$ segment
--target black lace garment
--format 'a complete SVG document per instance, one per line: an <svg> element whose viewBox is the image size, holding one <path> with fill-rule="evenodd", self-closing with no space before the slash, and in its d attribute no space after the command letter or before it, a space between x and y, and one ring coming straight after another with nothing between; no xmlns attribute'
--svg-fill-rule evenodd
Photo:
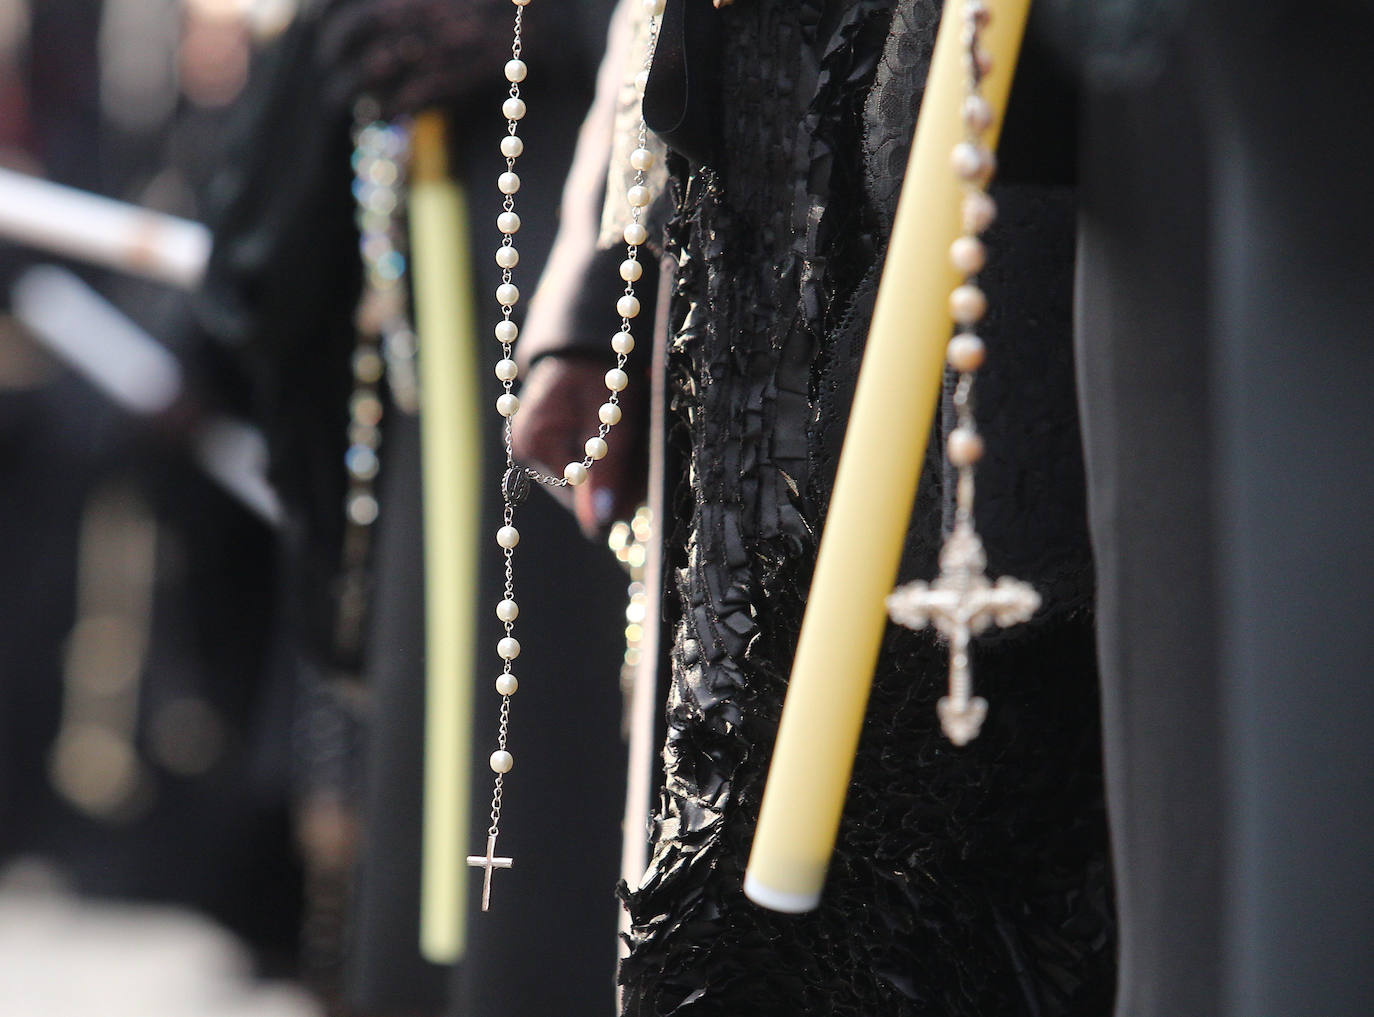
<svg viewBox="0 0 1374 1017"><path fill-rule="evenodd" d="M680 201L668 242L678 261L669 369L674 395L672 428L686 478L677 496L681 530L670 543L678 597L664 792L655 825L653 859L641 887L628 893L632 951L622 968L626 1012L635 1015L1090 1015L1109 1009L1114 949L1090 611L1091 586L1071 363L1072 191L1040 181L1059 175L1028 147L1021 165L1006 151L1001 221L992 238L992 267L983 275L995 311L986 328L992 355L978 392L990 456L981 471L978 513L993 573L1034 580L1049 604L1034 622L978 642L976 682L993 704L983 736L956 750L939 734L934 707L947 676L946 655L931 634L888 630L838 845L820 910L800 917L775 914L747 902L740 887L845 419L938 16L935 0L743 1L722 12L720 157L710 166L676 166ZM902 578L931 577L948 505L937 456L927 461L905 556Z"/></svg>

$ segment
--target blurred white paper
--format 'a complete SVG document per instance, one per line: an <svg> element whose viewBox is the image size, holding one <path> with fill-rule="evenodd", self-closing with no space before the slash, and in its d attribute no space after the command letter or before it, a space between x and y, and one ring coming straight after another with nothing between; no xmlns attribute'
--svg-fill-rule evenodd
<svg viewBox="0 0 1374 1017"><path fill-rule="evenodd" d="M212 244L211 232L202 224L128 204L5 169L0 169L0 238L54 254L115 269L186 289L193 289L203 277Z"/></svg>

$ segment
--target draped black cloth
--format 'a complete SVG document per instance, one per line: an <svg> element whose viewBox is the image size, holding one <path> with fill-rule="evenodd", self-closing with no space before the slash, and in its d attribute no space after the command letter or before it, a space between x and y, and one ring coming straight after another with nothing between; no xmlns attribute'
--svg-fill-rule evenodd
<svg viewBox="0 0 1374 1017"><path fill-rule="evenodd" d="M1109 794L1121 930L1120 1017L1360 1015L1374 1011L1369 945L1374 939L1374 828L1366 807L1374 793L1374 692L1368 678L1374 642L1365 616L1374 597L1374 539L1366 522L1374 508L1374 429L1371 425L1374 200L1364 182L1373 147L1370 132L1348 129L1374 117L1366 54L1374 43L1374 12L1367 3L1062 3L1059 31L1080 58L1084 94L1078 341L1094 545L1100 570L1099 613Z"/></svg>

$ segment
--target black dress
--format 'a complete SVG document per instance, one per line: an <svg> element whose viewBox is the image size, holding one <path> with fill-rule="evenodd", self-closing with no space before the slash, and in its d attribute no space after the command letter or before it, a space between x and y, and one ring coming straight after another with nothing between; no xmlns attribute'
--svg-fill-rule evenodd
<svg viewBox="0 0 1374 1017"><path fill-rule="evenodd" d="M1062 92L1033 54L1015 92L1054 104L1020 135L1009 124L991 268L983 275L995 311L985 330L993 353L979 392L990 454L980 473L978 516L993 572L1033 580L1048 603L1036 620L978 643L975 672L993 707L981 739L957 750L939 734L934 707L948 667L934 636L892 628L886 636L840 835L820 910L801 916L776 915L745 900L740 887L840 442L938 18L933 0L742 1L713 17L721 45L717 127L675 165L678 207L668 238L677 263L669 360L673 445L686 467L675 499L679 523L670 543L675 634L664 788L653 834L653 860L640 886L628 892L633 949L621 972L629 1014L1082 1015L1106 1013L1112 996L1114 936L1101 771L1088 546L1070 344L1074 203L1062 149L1049 141L1072 127ZM951 505L937 456L926 462L901 576L930 578Z"/></svg>

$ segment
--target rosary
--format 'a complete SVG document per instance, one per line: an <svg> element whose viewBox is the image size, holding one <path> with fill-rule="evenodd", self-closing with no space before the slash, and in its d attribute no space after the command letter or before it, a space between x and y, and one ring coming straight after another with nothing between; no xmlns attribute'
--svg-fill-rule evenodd
<svg viewBox="0 0 1374 1017"><path fill-rule="evenodd" d="M940 575L930 584L917 580L898 589L886 600L892 621L916 630L931 625L950 642L949 694L938 701L937 712L945 735L960 747L977 737L986 716L988 701L972 694L970 640L994 624L1003 627L1027 621L1040 606L1041 597L1029 584L1005 576L992 583L986 576L986 555L974 525L974 471L985 450L974 419L973 390L975 375L986 358L985 342L973 331L987 312L987 297L976 281L988 254L980 236L996 217L996 206L986 189L995 168L995 157L982 138L993 123L993 110L980 91L983 79L992 68L979 40L992 15L985 0L966 0L962 8L965 61L965 95L961 114L966 137L951 152L951 168L964 184L963 233L950 246L949 259L964 281L950 294L950 313L959 330L948 344L945 360L958 377L953 399L958 423L946 439L945 457L957 470L955 523L940 552Z"/></svg>
<svg viewBox="0 0 1374 1017"><path fill-rule="evenodd" d="M514 198L522 185L515 166L525 147L518 128L527 111L520 87L529 70L521 58L524 11L532 0L511 0L515 7L512 56L505 66L505 77L511 87L501 109L508 126L499 148L507 163L496 184L505 199L496 223L502 238L494 257L503 274L495 295L502 314L493 331L503 353L494 368L504 390L495 403L502 420L505 460L501 488L504 517L495 537L504 554L504 594L495 611L506 632L496 646L502 665L494 686L501 697L496 751L491 752L488 765L495 774L485 854L468 856L467 865L484 870L482 911L489 910L493 871L512 868L513 858L496 855L505 777L514 767L514 757L508 747L511 701L519 686L513 663L522 651L513 629L520 612L514 590L513 557L521 537L515 525L515 509L527 499L533 482L555 488L583 485L594 465L608 454L607 436L622 416L618 395L629 385L625 364L635 345L631 324L642 309L634 288L643 271L638 252L649 236L642 219L652 197L646 174L656 159L647 146L649 130L640 116L637 146L628 157L634 174L626 195L631 217L623 232L627 253L618 270L625 287L615 306L621 324L609 342L617 360L605 377L608 399L599 407L597 431L585 441L583 459L568 463L559 478L514 461L511 427L520 404L512 389L519 371L512 355L519 327L510 319L521 294L512 277L520 259L514 239L521 225ZM662 13L665 0L643 0L643 12L648 20L648 43L643 67L635 80L641 96L657 37L658 18Z"/></svg>

